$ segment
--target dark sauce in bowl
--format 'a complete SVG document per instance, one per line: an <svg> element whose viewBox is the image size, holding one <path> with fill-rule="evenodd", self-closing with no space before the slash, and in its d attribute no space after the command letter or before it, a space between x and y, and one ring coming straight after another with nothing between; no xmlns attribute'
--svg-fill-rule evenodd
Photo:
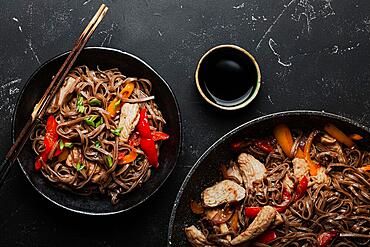
<svg viewBox="0 0 370 247"><path fill-rule="evenodd" d="M199 65L198 70L198 77L200 89L210 101L222 106L229 107L240 105L252 96L258 84L258 70L254 61L244 52L238 49L226 46L225 47L214 49L204 56Z"/></svg>

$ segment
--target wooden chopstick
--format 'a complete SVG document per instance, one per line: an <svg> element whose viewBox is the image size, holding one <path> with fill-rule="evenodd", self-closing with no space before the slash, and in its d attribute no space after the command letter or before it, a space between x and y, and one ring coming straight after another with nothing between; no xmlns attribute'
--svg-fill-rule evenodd
<svg viewBox="0 0 370 247"><path fill-rule="evenodd" d="M16 140L8 152L0 168L0 187L2 186L13 162L18 156L36 125L38 121L42 120L49 104L59 89L63 84L68 73L72 67L78 56L105 15L108 9L105 4L102 4L79 37L76 42L72 50L59 70L44 93L41 99L35 106L31 116L24 126Z"/></svg>

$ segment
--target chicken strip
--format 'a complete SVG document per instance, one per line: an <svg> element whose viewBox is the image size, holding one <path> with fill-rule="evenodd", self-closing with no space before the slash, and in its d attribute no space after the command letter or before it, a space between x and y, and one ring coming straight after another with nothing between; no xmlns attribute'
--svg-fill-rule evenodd
<svg viewBox="0 0 370 247"><path fill-rule="evenodd" d="M295 158L292 160L293 166L294 176L299 180L300 180L305 176L309 177L309 166L307 162L303 159L299 158Z"/></svg>
<svg viewBox="0 0 370 247"><path fill-rule="evenodd" d="M238 158L238 162L241 173L245 187L246 189L251 188L252 188L254 182L261 180L262 180L265 175L266 171L266 169L264 165L258 160L251 155L245 153L241 153Z"/></svg>
<svg viewBox="0 0 370 247"><path fill-rule="evenodd" d="M240 170L237 164L233 164L233 165L229 167L226 171L226 175L231 179L238 183L238 184L242 184L243 182L242 176L241 175Z"/></svg>
<svg viewBox="0 0 370 247"><path fill-rule="evenodd" d="M210 243L209 243L203 233L193 225L184 229L188 240L191 244L194 247L215 247L217 246Z"/></svg>
<svg viewBox="0 0 370 247"><path fill-rule="evenodd" d="M118 128L122 128L120 137L122 141L127 142L129 137L131 133L135 128L139 120L139 104L135 104L125 103L121 108L120 118L118 126Z"/></svg>
<svg viewBox="0 0 370 247"><path fill-rule="evenodd" d="M202 193L203 204L207 207L215 207L225 203L228 203L242 200L245 196L245 189L241 186L236 183L236 182L229 180L224 180L204 190Z"/></svg>
<svg viewBox="0 0 370 247"><path fill-rule="evenodd" d="M276 215L276 211L273 207L269 206L264 206L261 210L257 215L253 222L249 225L247 229L241 233L232 240L231 241L231 245L237 245L243 243L252 239L256 237L262 233L269 228L270 225L274 222Z"/></svg>

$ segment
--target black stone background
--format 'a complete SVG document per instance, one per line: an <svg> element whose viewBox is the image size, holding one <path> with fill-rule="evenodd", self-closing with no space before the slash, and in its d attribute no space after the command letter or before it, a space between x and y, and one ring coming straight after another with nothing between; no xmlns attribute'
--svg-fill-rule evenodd
<svg viewBox="0 0 370 247"><path fill-rule="evenodd" d="M235 0L113 0L104 1L110 8L106 17L92 37L88 45L113 47L130 52L144 59L167 80L177 96L183 120L184 142L182 153L176 168L164 185L151 199L127 213L105 217L94 217L74 214L57 207L46 200L35 191L26 179L18 166L14 166L6 183L0 191L0 246L165 246L170 213L178 190L184 178L196 160L211 144L228 131L244 122L266 114L285 110L304 109L321 110L346 116L370 127L370 88L370 1L361 0L253 0L249 1ZM50 58L71 48L74 42L102 1L15 0L0 2L0 157L4 156L11 143L11 119L19 92L34 70ZM261 67L263 83L259 95L251 105L241 110L233 112L218 111L205 104L197 92L194 83L194 72L197 61L205 51L216 45L225 43L237 44L249 50L257 59Z"/></svg>

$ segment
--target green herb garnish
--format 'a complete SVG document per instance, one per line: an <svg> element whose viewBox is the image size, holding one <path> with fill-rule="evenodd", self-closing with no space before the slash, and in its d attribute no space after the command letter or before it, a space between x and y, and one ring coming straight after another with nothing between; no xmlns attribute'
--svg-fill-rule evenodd
<svg viewBox="0 0 370 247"><path fill-rule="evenodd" d="M104 121L102 117L101 116L99 120L96 124L95 122L95 127L98 127L104 123Z"/></svg>
<svg viewBox="0 0 370 247"><path fill-rule="evenodd" d="M82 96L79 94L78 93L77 100L77 110L79 113L83 113L85 112L85 108L83 104L83 100L84 100Z"/></svg>
<svg viewBox="0 0 370 247"><path fill-rule="evenodd" d="M81 171L85 166L79 162L78 162L76 166L77 171Z"/></svg>
<svg viewBox="0 0 370 247"><path fill-rule="evenodd" d="M101 101L95 98L93 100L92 98L89 102L89 105L94 106L100 106L101 105Z"/></svg>
<svg viewBox="0 0 370 247"><path fill-rule="evenodd" d="M95 127L95 122L94 122L98 116L95 115L85 118L85 122L89 125Z"/></svg>
<svg viewBox="0 0 370 247"><path fill-rule="evenodd" d="M62 139L59 141L59 146L60 150L64 150L63 149L65 145Z"/></svg>
<svg viewBox="0 0 370 247"><path fill-rule="evenodd" d="M106 156L107 165L110 167L112 167L113 163L113 160L111 156Z"/></svg>
<svg viewBox="0 0 370 247"><path fill-rule="evenodd" d="M94 144L96 148L100 148L101 147L101 143L99 141L95 141L95 143Z"/></svg>
<svg viewBox="0 0 370 247"><path fill-rule="evenodd" d="M112 133L117 136L120 136L120 132L121 132L123 128L121 127L122 128L118 128L114 130L111 130Z"/></svg>
<svg viewBox="0 0 370 247"><path fill-rule="evenodd" d="M68 143L64 143L64 146L67 148L72 148L73 147L73 143L67 142Z"/></svg>
<svg viewBox="0 0 370 247"><path fill-rule="evenodd" d="M121 99L118 100L118 101L114 103L114 108L116 109L121 103Z"/></svg>

